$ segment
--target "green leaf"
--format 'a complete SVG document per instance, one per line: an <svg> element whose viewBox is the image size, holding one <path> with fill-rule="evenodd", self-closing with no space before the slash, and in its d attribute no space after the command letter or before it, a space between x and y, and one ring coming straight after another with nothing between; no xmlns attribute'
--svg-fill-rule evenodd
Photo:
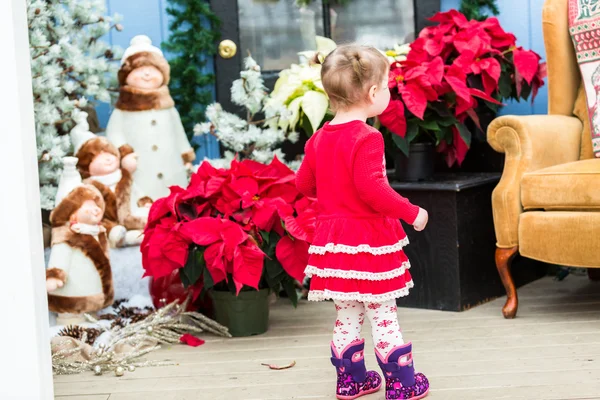
<svg viewBox="0 0 600 400"><path fill-rule="evenodd" d="M298 303L298 295L296 291L294 279L288 276L287 278L282 281L282 285L287 295L290 299L294 307L297 307Z"/></svg>
<svg viewBox="0 0 600 400"><path fill-rule="evenodd" d="M203 270L203 290L209 290L213 288L214 286L214 281L211 274L206 266L205 266Z"/></svg>
<svg viewBox="0 0 600 400"><path fill-rule="evenodd" d="M512 85L512 81L509 75L510 74L502 74L499 81L499 90L501 97L506 99L510 97L512 92L513 87Z"/></svg>
<svg viewBox="0 0 600 400"><path fill-rule="evenodd" d="M435 120L422 120L424 121L419 120L418 122L419 126L428 131L439 131L440 129L439 125L438 124Z"/></svg>
<svg viewBox="0 0 600 400"><path fill-rule="evenodd" d="M301 127L308 137L310 138L314 132L311 125L309 120L307 116L303 114L302 119L301 117L300 123Z"/></svg>
<svg viewBox="0 0 600 400"><path fill-rule="evenodd" d="M273 259L265 259L265 275L269 288L274 289L279 285L286 276L285 272L280 263Z"/></svg>
<svg viewBox="0 0 600 400"><path fill-rule="evenodd" d="M430 108L435 111L436 114L443 118L452 117L453 117L452 113L450 112L444 102L440 101L435 101L437 102L431 102L429 105Z"/></svg>
<svg viewBox="0 0 600 400"><path fill-rule="evenodd" d="M289 120L289 125L292 130L294 130L300 118L300 107L302 103L302 97L297 97L299 98L294 99L287 107L290 112L291 112L291 116Z"/></svg>
<svg viewBox="0 0 600 400"><path fill-rule="evenodd" d="M259 231L260 234L262 238L265 243L269 244L270 240L270 236L269 232L263 231Z"/></svg>
<svg viewBox="0 0 600 400"><path fill-rule="evenodd" d="M186 288L196 283L201 276L202 276L205 265L204 256L204 252L196 248L191 248L187 261L183 268L180 269L180 275L182 282Z"/></svg>
<svg viewBox="0 0 600 400"><path fill-rule="evenodd" d="M419 132L419 126L416 124L412 123L408 123L407 125L407 129L405 137L406 141L410 144L417 136ZM398 135L393 135L396 136Z"/></svg>
<svg viewBox="0 0 600 400"><path fill-rule="evenodd" d="M329 107L329 101L326 95L320 92L314 91L309 91L304 94L302 101L302 110L308 118L312 127L313 132L319 129L322 122Z"/></svg>
<svg viewBox="0 0 600 400"><path fill-rule="evenodd" d="M448 133L446 129L438 131L435 132L436 143L436 147L442 140L444 140L448 141ZM453 135L450 135L450 141L452 136Z"/></svg>
<svg viewBox="0 0 600 400"><path fill-rule="evenodd" d="M409 155L409 142L404 138L398 135L392 133L391 136L393 140L396 145L404 154L407 158Z"/></svg>
<svg viewBox="0 0 600 400"><path fill-rule="evenodd" d="M521 97L523 100L527 100L528 99L530 95L532 90L532 86L528 85L525 81L524 83L521 91Z"/></svg>
<svg viewBox="0 0 600 400"><path fill-rule="evenodd" d="M462 123L457 123L456 126L459 131L461 137L467 145L469 148L471 144L472 135L471 133L466 126Z"/></svg>

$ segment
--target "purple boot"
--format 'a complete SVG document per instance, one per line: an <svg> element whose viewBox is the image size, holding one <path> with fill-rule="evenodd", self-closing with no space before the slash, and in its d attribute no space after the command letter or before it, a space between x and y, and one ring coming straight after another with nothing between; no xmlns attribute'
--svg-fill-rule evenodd
<svg viewBox="0 0 600 400"><path fill-rule="evenodd" d="M429 391L429 382L425 375L419 373L415 374L412 356L412 344L409 343L402 346L398 346L390 351L387 357L383 357L376 351L377 360L383 372L386 382L386 400L396 399L407 400L415 400L425 398ZM405 362L400 361L402 357L406 358Z"/></svg>
<svg viewBox="0 0 600 400"><path fill-rule="evenodd" d="M373 393L379 390L382 384L381 376L376 371L367 371L365 366L364 357L364 339L363 341L351 343L338 355L333 342L331 346L332 353L331 362L336 367L337 373L337 381L336 398L343 400L351 400L367 394Z"/></svg>

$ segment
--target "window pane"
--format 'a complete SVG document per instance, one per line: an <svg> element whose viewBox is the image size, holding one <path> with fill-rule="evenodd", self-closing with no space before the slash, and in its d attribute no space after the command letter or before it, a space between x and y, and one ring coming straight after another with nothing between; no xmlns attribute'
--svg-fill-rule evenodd
<svg viewBox="0 0 600 400"><path fill-rule="evenodd" d="M414 15L413 0L377 0L376 5L374 0L350 0L344 6L332 5L331 10L332 38L338 44L353 42L376 47L382 50L390 48L394 45L412 41L414 37Z"/></svg>
<svg viewBox="0 0 600 400"><path fill-rule="evenodd" d="M298 52L316 49L316 35L323 35L322 0L314 1L312 5L306 9L301 10L294 4L294 0L238 0L241 49L244 58L249 50L264 71L281 70L287 68L293 63L298 63Z"/></svg>

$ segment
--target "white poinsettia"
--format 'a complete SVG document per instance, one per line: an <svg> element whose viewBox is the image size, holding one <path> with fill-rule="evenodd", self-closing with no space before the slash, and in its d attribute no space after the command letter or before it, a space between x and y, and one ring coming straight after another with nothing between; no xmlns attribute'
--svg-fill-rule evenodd
<svg viewBox="0 0 600 400"><path fill-rule="evenodd" d="M306 133L311 134L319 128L329 108L329 100L324 90L321 79L321 64L294 64L289 68L281 72L273 90L265 103L264 112L271 126L277 126L285 131L291 131L295 130L302 116L306 116L310 124L311 132ZM288 113L281 113L281 108L287 108ZM273 117L279 114L279 118Z"/></svg>
<svg viewBox="0 0 600 400"><path fill-rule="evenodd" d="M224 156L219 159L206 160L216 167L225 168L230 166L232 160L236 157L252 159L259 162L268 163L277 155L283 161L282 152L278 147L286 140L294 142L298 140L298 134L294 132L286 132L275 124L267 124L262 121L253 121L253 116L263 109L267 94L260 68L253 58L249 57L244 61L245 69L240 74L240 78L232 83L231 93L233 102L246 108L249 116L246 120L226 111L217 102L208 106L205 113L208 121L197 124L194 128L195 135L212 134L226 149ZM272 114L266 117L277 121L281 116L288 118L289 112L286 107L281 107Z"/></svg>
<svg viewBox="0 0 600 400"><path fill-rule="evenodd" d="M411 49L410 44L406 43L408 44L395 45L393 49L389 49L383 53L388 57L388 59L391 63L397 61L401 62L406 60L407 56Z"/></svg>

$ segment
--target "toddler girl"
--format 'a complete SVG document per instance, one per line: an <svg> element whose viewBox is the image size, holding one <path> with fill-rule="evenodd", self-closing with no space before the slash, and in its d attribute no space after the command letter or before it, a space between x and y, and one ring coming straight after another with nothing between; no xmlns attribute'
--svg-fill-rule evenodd
<svg viewBox="0 0 600 400"><path fill-rule="evenodd" d="M297 174L296 186L304 195L318 198L321 213L318 219L306 274L311 277L309 301L334 300L337 314L331 346L331 361L337 370L337 399L353 399L379 390L383 381L377 372L366 370L363 356L364 341L361 337L361 329L365 316L370 321L377 360L384 374L386 386L386 399L420 399L427 395L430 383L423 374L415 374L412 359L412 344L404 342L397 318L396 298L407 295L413 284L409 271L410 264L402 249L409 242L399 220L412 224L417 231L424 230L428 220L428 213L396 193L387 182L383 139L381 133L365 123L367 119L381 114L389 104L388 74L389 66L387 58L374 48L355 45L340 46L326 58L322 67L322 82L336 113L335 118L314 134L306 144L304 160Z"/></svg>

